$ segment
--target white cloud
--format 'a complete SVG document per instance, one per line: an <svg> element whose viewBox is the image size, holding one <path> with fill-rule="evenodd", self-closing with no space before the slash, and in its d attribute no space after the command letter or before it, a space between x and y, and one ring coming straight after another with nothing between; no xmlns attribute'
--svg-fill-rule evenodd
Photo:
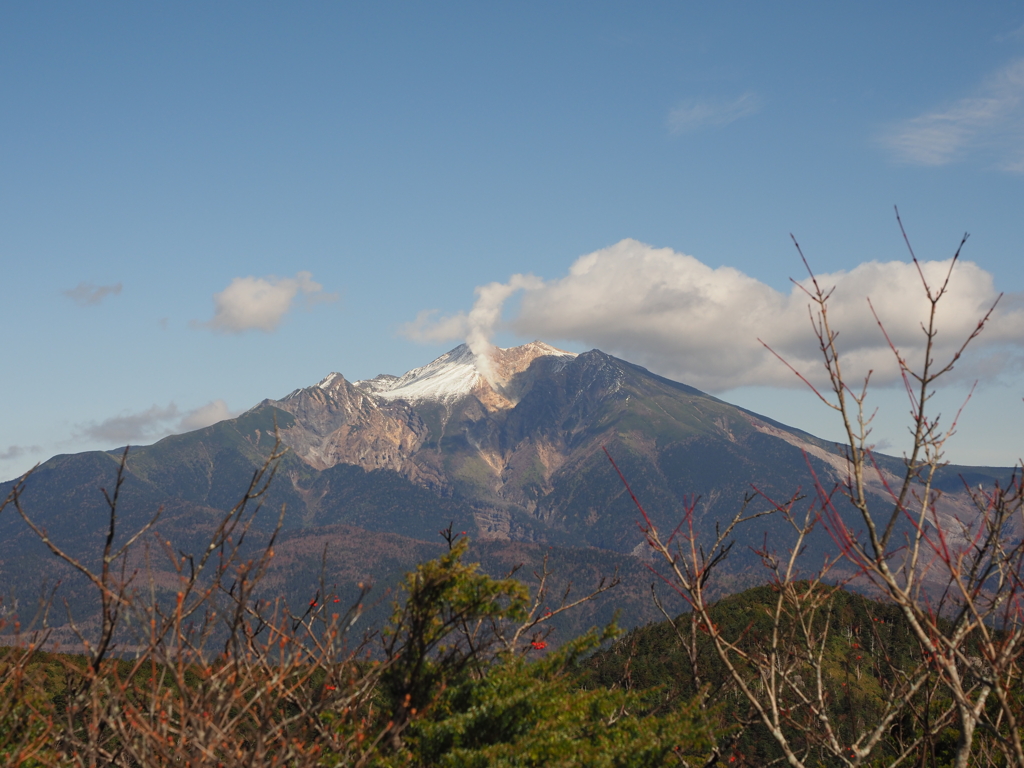
<svg viewBox="0 0 1024 768"><path fill-rule="evenodd" d="M962 159L974 152L988 153L1000 169L1012 172L1024 172L1024 59L1017 59L988 77L974 93L946 107L898 123L882 134L878 139L902 161L918 165L939 166Z"/></svg>
<svg viewBox="0 0 1024 768"><path fill-rule="evenodd" d="M821 383L824 371L808 319L808 296L797 286L785 294L730 267L711 268L692 257L666 248L658 249L633 240L627 240L577 259L565 277L547 281L517 277L505 285L508 294L520 287L524 292L518 314L507 326L522 337L566 341L596 347L697 387L716 393L745 385L799 386L796 377L761 345L760 338L812 380ZM898 380L898 369L866 301L869 296L894 343L911 363L921 360L923 335L919 326L927 311L916 267L903 262L866 262L849 271L817 276L821 284L836 287L830 303L830 320L840 333L838 344L851 382L874 370L873 382L889 384ZM938 360L951 352L972 330L996 297L992 276L971 262L960 262L956 268L949 293L940 306ZM983 369L987 375L1020 364L1024 350L1024 301L1017 295L1006 300L977 344L986 348ZM469 336L468 314L438 319L422 318L416 334L432 341ZM489 299L503 295L494 283L483 293L478 289L477 305L486 304L494 328L501 308ZM922 269L932 284L940 282L950 262L923 262Z"/></svg>
<svg viewBox="0 0 1024 768"><path fill-rule="evenodd" d="M239 414L229 408L224 400L218 399L205 405L186 413L179 422L175 431L184 432L201 429L221 421L235 417Z"/></svg>
<svg viewBox="0 0 1024 768"><path fill-rule="evenodd" d="M213 318L206 322L193 321L193 327L205 327L217 332L230 333L239 333L250 330L258 330L269 333L277 328L286 314L290 311L297 296L304 294L306 307L316 303L334 301L338 297L334 294L324 293L322 285L313 281L311 273L303 271L297 273L294 278L279 278L275 276L235 278L223 291L214 295L215 311Z"/></svg>
<svg viewBox="0 0 1024 768"><path fill-rule="evenodd" d="M172 402L165 407L155 405L145 410L133 413L123 413L103 420L79 425L74 437L78 440L86 439L108 445L121 445L155 441L170 434L193 431L236 416L237 412L231 411L223 400L218 399L192 410L182 413L176 404Z"/></svg>
<svg viewBox="0 0 1024 768"><path fill-rule="evenodd" d="M85 306L96 305L100 303L109 295L118 295L122 290L122 284L119 282L112 285L102 285L98 286L87 282L81 282L73 289L65 290L62 293L80 306Z"/></svg>
<svg viewBox="0 0 1024 768"><path fill-rule="evenodd" d="M454 315L438 317L439 310L421 310L414 321L402 325L399 329L399 334L415 341L423 343L442 342L465 337L469 328L467 316L463 311Z"/></svg>
<svg viewBox="0 0 1024 768"><path fill-rule="evenodd" d="M713 100L697 101L693 100L682 103L670 111L668 118L668 125L671 132L677 134L713 127L721 127L758 112L761 108L761 101L754 93L746 93L732 100Z"/></svg>

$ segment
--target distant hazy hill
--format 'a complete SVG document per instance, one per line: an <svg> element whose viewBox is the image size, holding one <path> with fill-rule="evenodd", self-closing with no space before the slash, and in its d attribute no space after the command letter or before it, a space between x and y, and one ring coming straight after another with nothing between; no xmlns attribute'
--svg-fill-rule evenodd
<svg viewBox="0 0 1024 768"><path fill-rule="evenodd" d="M233 505L274 444L275 428L290 450L282 461L255 533L270 531L285 504L285 535L270 582L293 599L301 599L316 582L323 544L329 543L328 579L343 585L369 579L384 585L437 549L439 529L451 522L480 543L474 550L495 573L516 558L537 566L544 551L581 590L599 571L619 569L637 583L630 587L625 624L654 616L640 592L649 577L640 560L645 554L636 511L601 447L609 449L654 520L673 528L688 497L699 496L697 523L705 532L731 517L754 488L775 500L813 491L813 471L826 487L845 477L845 461L835 446L595 350L575 356L535 341L517 348L494 350L484 375L465 345L407 374L349 383L339 372L279 400L265 400L238 418L130 450L118 532L126 536L163 505L159 536L184 552L200 548L216 520ZM106 506L99 488L112 488L120 451L59 455L42 464L25 484L23 507L73 554L94 563L105 532ZM38 596L41 579L64 579L63 591L74 596L88 593L68 569L55 563L10 509L0 519L0 563L5 591L24 605ZM1009 475L1010 469L950 467L942 475L947 494L939 517L970 514L959 474L974 484ZM789 532L780 519L762 518L739 533L740 543L785 547ZM738 545L730 565L733 585L747 585L760 579L750 549ZM879 457L882 475L900 472L900 460ZM823 535L810 543L812 560L830 543ZM881 501L885 494L881 476L874 485ZM4 497L12 484L0 485Z"/></svg>

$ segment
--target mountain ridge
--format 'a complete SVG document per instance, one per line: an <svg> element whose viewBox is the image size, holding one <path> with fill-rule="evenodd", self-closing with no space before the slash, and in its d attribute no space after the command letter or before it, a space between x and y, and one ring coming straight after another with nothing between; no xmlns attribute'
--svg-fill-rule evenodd
<svg viewBox="0 0 1024 768"><path fill-rule="evenodd" d="M337 525L367 531L366 541L395 535L436 543L438 530L452 523L479 540L490 540L492 556L513 545L549 546L560 552L590 552L612 564L645 553L635 508L604 453L607 448L656 524L671 531L686 505L698 497L693 519L699 533L725 524L745 503L765 508L798 492L814 497L817 481L827 488L844 478L845 457L835 445L597 350L573 354L538 342L493 352L499 377L493 385L476 367L465 344L408 374L351 382L337 371L278 400L266 399L238 417L129 451L119 530L138 528L162 504L169 510L158 532L183 552L200 546L210 522L230 508L279 439L288 449L262 502L270 511L286 507L285 528L291 542ZM21 498L27 511L78 556L95 558L105 531L105 503L98 489L112 486L118 462L114 451L53 456L26 480ZM46 553L14 514L0 520L0 574L23 590L35 590L33 565ZM769 515L737 532L728 583L738 587L756 583L759 571L754 549L769 540L784 548L788 529L783 520ZM938 508L940 524L970 513L969 501L956 482L960 467L944 469L938 480L950 489ZM878 480L870 487L876 501L886 501L884 480L900 471L902 460L878 455ZM1011 468L966 468L975 484L1008 477ZM819 557L832 543L820 530L808 540L808 557ZM271 531L277 513L262 516L252 535ZM412 385L413 399L393 395ZM6 496L13 484L0 484L0 496Z"/></svg>

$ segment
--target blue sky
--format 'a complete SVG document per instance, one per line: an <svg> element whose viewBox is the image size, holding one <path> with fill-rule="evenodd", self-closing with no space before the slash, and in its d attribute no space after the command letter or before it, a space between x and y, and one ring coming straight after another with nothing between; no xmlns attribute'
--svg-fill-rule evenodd
<svg viewBox="0 0 1024 768"><path fill-rule="evenodd" d="M862 294L878 295L903 350L915 351L919 288L898 263L908 259L892 210L896 204L922 261L948 260L965 230L971 232L946 318L945 350L997 293L1006 293L990 333L937 396L943 409L955 411L973 380L980 382L947 455L956 462L1009 465L1020 457L1024 406L1024 7L1023 3L578 3L494 4L5 4L0 10L0 318L6 353L0 387L0 477L11 477L53 454L147 442L313 383L335 369L352 380L422 365L476 331L485 308L487 338L502 347L539 337L577 352L595 346L827 438L841 435L833 416L762 355L758 335L815 371L795 318L805 312L788 279L805 275L788 234L796 235L815 270L833 280L854 363L877 369L875 439L894 454L905 444L905 402Z"/></svg>

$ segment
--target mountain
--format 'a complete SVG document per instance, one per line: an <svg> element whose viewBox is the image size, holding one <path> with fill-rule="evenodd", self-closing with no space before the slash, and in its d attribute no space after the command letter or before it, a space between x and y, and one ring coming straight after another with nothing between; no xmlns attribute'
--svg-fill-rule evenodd
<svg viewBox="0 0 1024 768"><path fill-rule="evenodd" d="M127 536L163 505L159 534L183 552L202 548L212 527L235 502L273 447L276 433L288 451L265 498L253 535L265 535L277 521L276 510L285 507L283 540L295 551L316 551L315 543L329 541L337 555L331 571L347 584L366 579L388 584L439 544L438 530L451 524L478 540L485 566L499 571L513 550L535 563L546 550L563 565L566 579L583 560L590 578L595 559L643 580L645 549L634 506L602 449L609 451L655 522L669 530L677 524L685 504L697 496L696 529L708 532L732 517L754 491L753 508L768 508L767 498L784 500L799 492L812 494L816 477L826 488L845 477L845 458L834 445L596 350L574 355L538 341L477 357L465 344L406 374L351 382L337 371L278 400L266 399L237 418L130 450L119 506L119 535ZM24 510L75 556L95 563L106 531L106 506L100 487L112 488L121 451L54 456L28 477L22 495ZM39 593L39 573L66 580L63 589L78 594L71 571L54 561L11 509L0 520L0 567L8 593L23 601ZM784 550L789 528L779 517L764 517L740 530L727 585L744 586L762 579L752 548L767 540ZM948 492L939 511L943 519L971 512L960 475L974 485L1009 476L1010 469L949 467L939 480ZM302 561L274 577L281 590L293 596L308 594L319 559ZM885 499L885 480L901 472L901 460L880 456L873 488L880 501ZM810 542L810 557L831 544L823 533ZM635 607L626 623L649 619L647 608ZM0 485L1 499L12 484Z"/></svg>

